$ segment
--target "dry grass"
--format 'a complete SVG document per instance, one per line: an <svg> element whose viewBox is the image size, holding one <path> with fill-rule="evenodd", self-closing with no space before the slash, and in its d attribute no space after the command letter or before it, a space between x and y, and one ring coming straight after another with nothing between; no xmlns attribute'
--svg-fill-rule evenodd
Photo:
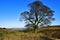
<svg viewBox="0 0 60 40"><path fill-rule="evenodd" d="M60 38L59 34L60 36L60 29L58 27L56 31L56 28L49 28L51 29L47 28L41 28L39 32L38 33L28 32L23 32L19 30L15 30L5 29L0 29L0 40L41 40L41 39L45 40L43 39L48 40L47 38L52 37L53 37L53 40L56 40L54 38L58 39L56 38L59 37Z"/></svg>
<svg viewBox="0 0 60 40"><path fill-rule="evenodd" d="M24 32L20 32L17 30L11 30L4 29L0 30L0 40L39 40L40 38L40 36L41 35L37 34L30 32L26 33Z"/></svg>

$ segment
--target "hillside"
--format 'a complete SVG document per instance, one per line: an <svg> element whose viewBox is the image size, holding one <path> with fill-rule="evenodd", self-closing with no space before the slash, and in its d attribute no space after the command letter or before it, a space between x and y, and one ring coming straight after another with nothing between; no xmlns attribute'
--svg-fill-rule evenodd
<svg viewBox="0 0 60 40"><path fill-rule="evenodd" d="M55 40L59 39L60 40L60 35L59 37L60 33L60 27L42 27L44 28L39 28L41 29L37 32L39 33L28 32L24 32L20 30L15 30L7 29L3 28L5 29L0 28L0 40Z"/></svg>
<svg viewBox="0 0 60 40"><path fill-rule="evenodd" d="M51 36L51 37L60 39L60 35L59 37L60 33L60 26L50 26L41 28L40 27L40 31L38 31L46 35Z"/></svg>

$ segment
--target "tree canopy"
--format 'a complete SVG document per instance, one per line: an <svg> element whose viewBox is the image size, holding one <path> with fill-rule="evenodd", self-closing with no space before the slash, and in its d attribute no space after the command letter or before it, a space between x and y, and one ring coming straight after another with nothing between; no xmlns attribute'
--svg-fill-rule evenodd
<svg viewBox="0 0 60 40"><path fill-rule="evenodd" d="M29 11L25 11L21 13L21 18L23 19L20 19L26 22L25 28L26 27L33 28L34 30L40 27L41 26L46 26L51 24L52 20L54 20L53 16L54 14L53 15L54 11L50 9L50 8L45 5L40 1L36 0L38 1L33 2L29 4L28 5L29 9L30 7Z"/></svg>

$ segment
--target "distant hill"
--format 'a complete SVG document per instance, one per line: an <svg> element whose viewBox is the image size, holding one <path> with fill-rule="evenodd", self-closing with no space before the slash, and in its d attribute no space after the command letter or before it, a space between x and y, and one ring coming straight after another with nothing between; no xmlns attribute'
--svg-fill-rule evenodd
<svg viewBox="0 0 60 40"><path fill-rule="evenodd" d="M7 29L18 30L26 30L26 28L7 28Z"/></svg>

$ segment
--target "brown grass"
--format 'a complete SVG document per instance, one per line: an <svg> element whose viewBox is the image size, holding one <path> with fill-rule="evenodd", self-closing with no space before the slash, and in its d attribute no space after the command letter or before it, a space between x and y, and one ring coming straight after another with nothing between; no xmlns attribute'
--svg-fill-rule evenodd
<svg viewBox="0 0 60 40"><path fill-rule="evenodd" d="M0 29L0 40L40 40L44 38L45 40L46 36L48 38L49 37L53 38L53 40L56 38L60 38L59 34L60 36L60 29L56 27L55 28L51 27L52 28L47 27L49 28L41 28L39 32L38 33L28 32L23 32L19 30L15 30L5 29Z"/></svg>

